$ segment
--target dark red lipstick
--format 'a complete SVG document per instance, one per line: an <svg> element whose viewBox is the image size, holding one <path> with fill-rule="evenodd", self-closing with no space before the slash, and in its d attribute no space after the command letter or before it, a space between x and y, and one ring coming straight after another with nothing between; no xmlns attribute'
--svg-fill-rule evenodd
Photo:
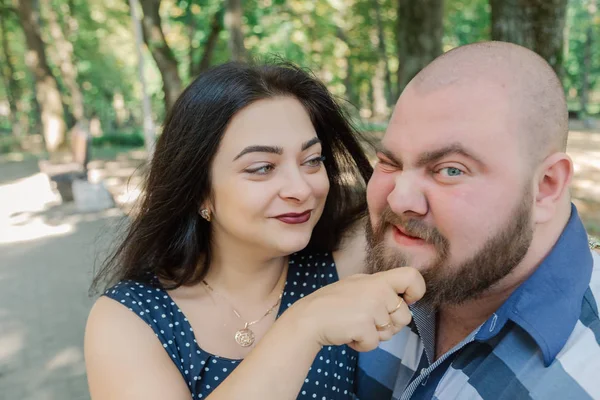
<svg viewBox="0 0 600 400"><path fill-rule="evenodd" d="M308 210L301 213L288 213L279 215L275 217L277 219L285 223L290 224L299 224L307 222L310 218L312 210Z"/></svg>

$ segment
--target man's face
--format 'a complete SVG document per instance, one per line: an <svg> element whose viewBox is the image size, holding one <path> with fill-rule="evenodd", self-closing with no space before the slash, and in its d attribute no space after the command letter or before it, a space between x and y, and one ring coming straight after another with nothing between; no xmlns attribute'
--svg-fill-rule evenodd
<svg viewBox="0 0 600 400"><path fill-rule="evenodd" d="M524 158L525 152L518 147L526 142L519 139L519 128L508 99L500 85L482 82L475 84L454 85L428 93L409 87L400 99L378 153L379 160L368 186L367 196L371 221L366 232L369 242L369 267L372 272L408 265L418 268L424 275L427 285L426 301L436 306L443 302L457 304L476 297L511 272L526 254L532 239L533 227L531 216L533 202L530 164Z"/></svg>

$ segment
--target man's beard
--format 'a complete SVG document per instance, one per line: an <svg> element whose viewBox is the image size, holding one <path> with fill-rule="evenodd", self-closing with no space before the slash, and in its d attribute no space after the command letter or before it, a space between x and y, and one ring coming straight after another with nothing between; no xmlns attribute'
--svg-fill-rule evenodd
<svg viewBox="0 0 600 400"><path fill-rule="evenodd" d="M481 296L484 292L510 273L525 257L533 237L533 228L531 222L531 192L526 190L522 199L504 225L497 233L488 238L479 251L459 265L448 265L450 254L450 242L434 227L428 226L420 219L402 217L395 214L388 207L383 212L378 226L374 229L369 220L366 232L368 241L367 262L367 271L373 273L409 265L410 257L399 250L388 249L385 243L385 232L393 225L401 227L408 235L422 239L434 247L437 256L433 262L425 266L418 266L426 283L426 292L421 302L436 308L443 304L457 305Z"/></svg>

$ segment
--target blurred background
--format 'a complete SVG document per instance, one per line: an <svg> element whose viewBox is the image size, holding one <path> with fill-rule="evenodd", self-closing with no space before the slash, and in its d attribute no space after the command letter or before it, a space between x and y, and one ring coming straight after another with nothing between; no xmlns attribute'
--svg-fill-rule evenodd
<svg viewBox="0 0 600 400"><path fill-rule="evenodd" d="M94 269L98 267L115 237L115 228L125 221L139 193L139 184L165 115L183 88L208 67L231 60L267 61L285 59L312 70L343 104L360 129L376 138L382 134L399 93L416 72L438 55L459 45L493 39L517 43L535 50L551 64L561 78L568 101L571 131L568 150L576 165L576 175L572 187L575 202L590 234L600 236L600 0L103 0L0 0L0 301L0 399L88 399L82 348L85 320L95 297L87 295Z"/></svg>

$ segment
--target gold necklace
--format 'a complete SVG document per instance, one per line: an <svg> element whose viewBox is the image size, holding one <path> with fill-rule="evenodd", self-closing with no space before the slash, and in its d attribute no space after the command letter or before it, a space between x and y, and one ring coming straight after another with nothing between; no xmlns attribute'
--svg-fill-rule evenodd
<svg viewBox="0 0 600 400"><path fill-rule="evenodd" d="M264 318L273 312L280 303L282 299L283 294L285 286L278 298L277 302L271 307L267 310L265 314L258 319L250 322L246 322L239 313L227 299L223 296L218 293L204 280L201 281L207 289L211 292L216 294L223 298L229 305L232 309L234 313L238 318L244 322L244 328L238 330L234 337L235 341L242 347L248 347L252 345L255 341L255 334L249 327L259 322Z"/></svg>

